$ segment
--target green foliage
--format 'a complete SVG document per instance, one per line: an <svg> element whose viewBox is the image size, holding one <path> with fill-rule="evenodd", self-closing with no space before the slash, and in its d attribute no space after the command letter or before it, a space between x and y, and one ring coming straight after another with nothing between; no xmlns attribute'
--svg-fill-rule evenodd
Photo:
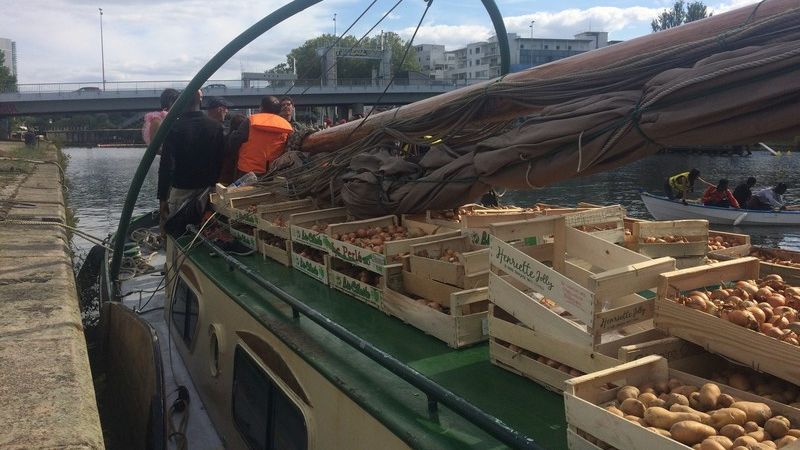
<svg viewBox="0 0 800 450"><path fill-rule="evenodd" d="M702 19L710 16L707 11L707 7L700 1L694 1L686 5L683 0L677 0L670 11L666 9L659 14L651 23L651 27L654 32L665 30L674 27L690 22Z"/></svg>
<svg viewBox="0 0 800 450"><path fill-rule="evenodd" d="M5 53L2 51L0 51L0 92L16 92L17 79L5 65L4 67L5 57Z"/></svg>
<svg viewBox="0 0 800 450"><path fill-rule="evenodd" d="M335 36L328 34L307 40L303 45L292 50L287 57L287 62L280 63L266 72L273 73L284 73L291 72L292 67L288 61L294 61L296 65L296 71L300 79L313 79L320 78L322 74L321 55L335 40ZM413 47L409 49L409 53L401 67L400 63L407 43L396 33L389 32L384 34L386 46L392 50L391 63L391 72L421 70ZM337 77L342 79L351 78L370 78L373 68L377 68L380 62L375 60L340 58L337 62ZM356 48L362 48L375 49L380 48L380 36L365 39ZM357 37L348 34L339 41L338 47L348 49L354 46L357 42Z"/></svg>

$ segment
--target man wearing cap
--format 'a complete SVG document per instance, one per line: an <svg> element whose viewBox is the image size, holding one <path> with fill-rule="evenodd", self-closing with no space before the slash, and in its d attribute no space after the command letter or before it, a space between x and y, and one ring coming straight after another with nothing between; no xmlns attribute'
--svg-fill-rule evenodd
<svg viewBox="0 0 800 450"><path fill-rule="evenodd" d="M224 98L220 97L210 97L207 102L208 106L207 115L208 117L221 123L224 123L226 115L231 105Z"/></svg>

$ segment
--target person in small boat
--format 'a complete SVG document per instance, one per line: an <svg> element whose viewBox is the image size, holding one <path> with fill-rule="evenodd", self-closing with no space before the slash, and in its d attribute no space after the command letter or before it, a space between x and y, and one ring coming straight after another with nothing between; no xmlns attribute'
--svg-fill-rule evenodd
<svg viewBox="0 0 800 450"><path fill-rule="evenodd" d="M700 172L698 169L694 168L689 171L680 173L670 177L665 182L665 192L670 200L681 199L685 205L686 203L686 192L694 192L694 183L699 178Z"/></svg>
<svg viewBox="0 0 800 450"><path fill-rule="evenodd" d="M740 208L740 204L734 196L728 187L728 179L720 179L716 186L709 186L705 191L702 198L702 203L707 206L727 207Z"/></svg>
<svg viewBox="0 0 800 450"><path fill-rule="evenodd" d="M242 123L236 131L231 135L231 151L238 153L237 172L239 176L252 172L258 175L266 174L270 163L284 153L286 144L289 134L293 132L291 124L279 115L281 111L280 101L274 96L266 96L261 99L261 112L253 115Z"/></svg>
<svg viewBox="0 0 800 450"><path fill-rule="evenodd" d="M742 183L737 186L733 192L734 197L742 208L746 208L749 200L752 195L752 191L751 190L756 183L756 177L748 177L746 182Z"/></svg>
<svg viewBox="0 0 800 450"><path fill-rule="evenodd" d="M224 147L224 130L222 124L206 116L201 110L202 92L198 91L186 109L169 132L164 142L162 155L159 163L157 193L160 209L160 223L163 231L167 221L189 202L196 200L203 204L197 205L199 211L204 209L207 198L204 193L215 184L218 178ZM182 229L179 225L177 229Z"/></svg>
<svg viewBox="0 0 800 450"><path fill-rule="evenodd" d="M778 183L776 186L758 191L752 195L747 204L748 209L765 210L777 209L780 210L785 210L786 206L782 196L787 191L787 185L784 183Z"/></svg>

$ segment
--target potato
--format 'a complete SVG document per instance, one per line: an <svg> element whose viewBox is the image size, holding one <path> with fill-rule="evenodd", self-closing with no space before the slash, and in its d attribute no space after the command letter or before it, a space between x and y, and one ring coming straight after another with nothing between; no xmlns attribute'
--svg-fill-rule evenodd
<svg viewBox="0 0 800 450"><path fill-rule="evenodd" d="M709 413L711 419L706 423L717 429L720 429L725 426L731 424L742 425L746 422L747 416L745 412L739 409L733 408L723 408Z"/></svg>
<svg viewBox="0 0 800 450"><path fill-rule="evenodd" d="M671 395L673 393L682 395L688 399L692 392L696 392L699 390L696 386L686 385L681 385L683 386L678 386L674 388L670 391Z"/></svg>
<svg viewBox="0 0 800 450"><path fill-rule="evenodd" d="M624 417L624 412L618 408L614 406L607 406L605 409L609 412L620 417Z"/></svg>
<svg viewBox="0 0 800 450"><path fill-rule="evenodd" d="M636 399L640 394L638 387L628 385L624 386L617 391L617 400L621 405L625 399L630 398Z"/></svg>
<svg viewBox="0 0 800 450"><path fill-rule="evenodd" d="M625 419L638 424L642 426L646 426L646 425L642 418L634 415L625 415L624 417Z"/></svg>
<svg viewBox="0 0 800 450"><path fill-rule="evenodd" d="M689 406L689 401L687 397L681 394L674 393L670 393L667 399L664 404L664 408L670 409L673 404L677 404Z"/></svg>
<svg viewBox="0 0 800 450"><path fill-rule="evenodd" d="M718 398L721 394L720 388L716 384L710 383L706 383L700 389L698 397L698 401L701 411L708 411L716 408Z"/></svg>
<svg viewBox="0 0 800 450"><path fill-rule="evenodd" d="M749 448L758 444L757 440L750 436L740 436L733 441L733 447L740 446L744 447Z"/></svg>
<svg viewBox="0 0 800 450"><path fill-rule="evenodd" d="M727 408L731 406L735 401L733 397L728 394L721 394L718 398L717 403L717 407L722 408Z"/></svg>
<svg viewBox="0 0 800 450"><path fill-rule="evenodd" d="M739 401L732 404L731 407L743 410L747 416L747 420L756 422L759 425L763 425L768 419L772 417L772 412L769 406L763 403L757 402Z"/></svg>
<svg viewBox="0 0 800 450"><path fill-rule="evenodd" d="M710 420L710 415L704 412L698 411L689 406L677 404L675 404L670 407L670 411L675 412L683 412L696 414L700 419L701 423L708 424L707 422Z"/></svg>
<svg viewBox="0 0 800 450"><path fill-rule="evenodd" d="M664 401L659 399L655 394L651 393L643 393L638 396L638 400L643 403L646 407L657 406L663 406Z"/></svg>
<svg viewBox="0 0 800 450"><path fill-rule="evenodd" d="M787 434L787 435L777 439L774 441L777 447L777 448L781 448L790 444L794 443L799 438Z"/></svg>
<svg viewBox="0 0 800 450"><path fill-rule="evenodd" d="M785 417L781 416L776 416L769 419L765 422L764 429L772 438L780 438L788 434L791 424L789 420Z"/></svg>
<svg viewBox="0 0 800 450"><path fill-rule="evenodd" d="M757 430L752 432L747 433L747 436L753 437L756 441L761 442L765 441L767 439L767 435L762 427Z"/></svg>
<svg viewBox="0 0 800 450"><path fill-rule="evenodd" d="M671 438L671 434L668 430L655 427L646 427L646 429L655 433L659 434L668 438Z"/></svg>
<svg viewBox="0 0 800 450"><path fill-rule="evenodd" d="M631 415L639 417L643 417L646 408L644 404L635 398L627 398L621 403L620 408L625 415Z"/></svg>
<svg viewBox="0 0 800 450"><path fill-rule="evenodd" d="M660 407L651 407L646 410L644 414L644 419L647 424L654 427L664 429L670 429L676 422L692 420L698 422L701 420L697 414L680 412L672 412Z"/></svg>
<svg viewBox="0 0 800 450"><path fill-rule="evenodd" d="M747 421L743 426L746 434L747 433L748 433L756 431L759 429L759 425L756 423L752 421Z"/></svg>
<svg viewBox="0 0 800 450"><path fill-rule="evenodd" d="M674 423L670 429L670 433L673 439L687 445L693 445L701 442L710 436L716 435L716 430L710 426L689 420L685 420Z"/></svg>
<svg viewBox="0 0 800 450"><path fill-rule="evenodd" d="M788 435L796 437L799 439L800 439L800 429L791 429L788 431Z"/></svg>
<svg viewBox="0 0 800 450"><path fill-rule="evenodd" d="M701 450L727 450L731 448L733 444L731 439L724 436L710 436L704 440L701 444Z"/></svg>
<svg viewBox="0 0 800 450"><path fill-rule="evenodd" d="M719 434L727 437L732 440L733 440L741 436L745 435L745 430L741 425L733 424L729 424L722 427Z"/></svg>

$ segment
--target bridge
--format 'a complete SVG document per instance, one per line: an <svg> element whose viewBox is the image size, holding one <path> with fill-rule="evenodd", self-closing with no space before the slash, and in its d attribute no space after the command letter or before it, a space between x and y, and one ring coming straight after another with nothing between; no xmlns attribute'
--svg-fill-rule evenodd
<svg viewBox="0 0 800 450"><path fill-rule="evenodd" d="M261 97L269 95L280 96L287 95L292 96L296 106L381 105L407 104L465 86L467 81L474 82L483 80L435 80L395 79L384 96L385 81L368 79L338 79L336 85L326 85L318 79L291 82L281 81L277 82L245 85L241 80L222 80L208 81L203 89L206 96L222 96L233 105L233 109L259 108ZM183 89L189 81L133 82L79 83L22 84L16 86L16 92L0 92L0 117L32 115L76 113L101 113L131 111L150 111L159 109L159 97L164 88Z"/></svg>

